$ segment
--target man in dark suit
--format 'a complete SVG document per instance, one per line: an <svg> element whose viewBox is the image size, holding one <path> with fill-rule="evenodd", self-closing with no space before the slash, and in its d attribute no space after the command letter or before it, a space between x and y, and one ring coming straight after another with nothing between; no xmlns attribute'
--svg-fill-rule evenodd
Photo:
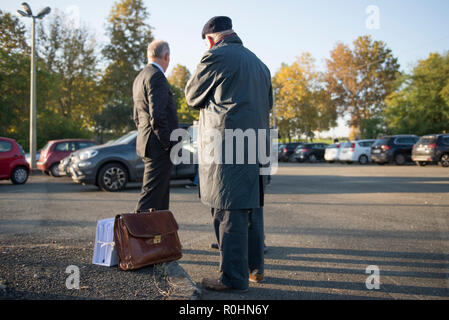
<svg viewBox="0 0 449 320"><path fill-rule="evenodd" d="M170 136L171 132L178 128L177 111L168 82L164 74L168 67L170 60L170 51L168 43L160 40L156 40L149 44L147 52L149 62L136 78L133 85L133 95L134 105L133 118L138 130L136 149L137 153L142 159L145 166L142 189L135 211L146 211L151 208L158 210L169 210L169 184L172 167L172 163L170 159L170 151L171 147Z"/></svg>

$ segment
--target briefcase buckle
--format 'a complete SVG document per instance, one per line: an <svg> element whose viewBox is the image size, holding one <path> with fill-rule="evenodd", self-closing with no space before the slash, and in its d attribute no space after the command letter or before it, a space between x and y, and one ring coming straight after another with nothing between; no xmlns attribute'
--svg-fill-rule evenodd
<svg viewBox="0 0 449 320"><path fill-rule="evenodd" d="M155 236L154 236L153 240L153 244L160 244L161 242L161 235L157 235Z"/></svg>

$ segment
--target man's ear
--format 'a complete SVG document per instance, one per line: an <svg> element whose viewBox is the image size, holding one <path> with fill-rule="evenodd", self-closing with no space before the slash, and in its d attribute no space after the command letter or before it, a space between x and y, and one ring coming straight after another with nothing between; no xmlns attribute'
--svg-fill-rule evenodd
<svg viewBox="0 0 449 320"><path fill-rule="evenodd" d="M207 42L209 49L213 47L215 44L215 43L212 37L210 36L206 36Z"/></svg>

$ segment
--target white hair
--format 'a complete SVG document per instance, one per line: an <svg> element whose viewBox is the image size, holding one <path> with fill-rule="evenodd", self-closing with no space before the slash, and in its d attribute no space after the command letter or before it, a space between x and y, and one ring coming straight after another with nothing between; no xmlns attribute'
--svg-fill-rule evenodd
<svg viewBox="0 0 449 320"><path fill-rule="evenodd" d="M214 33L206 34L206 38L208 36L212 37L212 39L213 39L215 43L225 36L229 35L233 33L234 33L233 29L228 29L223 31Z"/></svg>
<svg viewBox="0 0 449 320"><path fill-rule="evenodd" d="M153 58L159 58L163 59L166 54L171 52L168 43L162 40L154 40L148 45L147 52L147 56L150 61Z"/></svg>

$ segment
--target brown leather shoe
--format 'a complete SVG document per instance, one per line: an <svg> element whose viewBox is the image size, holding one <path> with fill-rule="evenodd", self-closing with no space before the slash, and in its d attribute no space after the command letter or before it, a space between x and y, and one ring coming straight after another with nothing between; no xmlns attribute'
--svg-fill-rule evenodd
<svg viewBox="0 0 449 320"><path fill-rule="evenodd" d="M248 289L237 289L229 287L222 283L221 280L217 279L204 278L202 281L202 284L206 289L214 291L227 292L244 293L248 291Z"/></svg>
<svg viewBox="0 0 449 320"><path fill-rule="evenodd" d="M255 283L260 283L264 281L264 274L250 274L249 277L249 281Z"/></svg>

